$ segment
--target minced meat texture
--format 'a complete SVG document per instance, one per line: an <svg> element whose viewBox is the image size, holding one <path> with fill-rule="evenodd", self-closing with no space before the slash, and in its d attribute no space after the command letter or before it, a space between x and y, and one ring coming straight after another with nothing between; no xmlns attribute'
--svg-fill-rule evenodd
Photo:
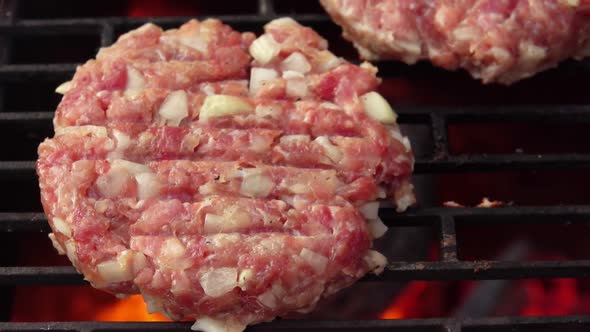
<svg viewBox="0 0 590 332"><path fill-rule="evenodd" d="M374 66L354 66L328 52L326 40L290 19L279 19L268 24L262 37L234 31L217 20L191 21L177 29L165 31L150 23L120 37L114 45L100 50L96 58L79 67L73 79L57 88L64 96L54 116L55 136L40 145L37 166L44 208L53 231L50 237L59 253L65 254L93 286L119 295L142 293L150 311L161 311L173 319L196 319L195 328L211 331L241 331L246 325L269 320L292 311L310 311L318 300L351 284L369 272L382 272L387 259L371 248L373 238L382 235L386 227L378 220L376 200L388 197L401 212L415 201L410 180L414 160L407 138L401 135L393 114L374 91L379 82Z"/></svg>
<svg viewBox="0 0 590 332"><path fill-rule="evenodd" d="M496 82L508 84L533 75L540 71L556 66L559 62L572 57L579 59L590 55L590 1L586 0L379 0L320 0L331 16L343 29L345 37L353 41L362 57L369 60L386 59L396 59L412 64L419 60L428 59L438 66L448 69L464 68L483 82Z"/></svg>

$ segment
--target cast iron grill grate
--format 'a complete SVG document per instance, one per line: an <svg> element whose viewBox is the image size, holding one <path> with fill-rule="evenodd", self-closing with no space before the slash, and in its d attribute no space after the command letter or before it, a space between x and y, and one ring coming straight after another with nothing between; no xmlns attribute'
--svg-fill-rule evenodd
<svg viewBox="0 0 590 332"><path fill-rule="evenodd" d="M27 47L25 42L41 36L51 36L51 40L83 41L84 47L94 49L112 44L117 35L149 21L165 27L179 26L190 17L123 18L119 17L40 19L19 19L17 13L18 1L0 1L6 15L0 21L0 138L4 143L0 150L0 232L48 232L49 228L40 206L34 164L37 144L45 137L52 135L51 120L60 97L52 93L53 88L73 75L77 63L89 57L89 52L68 49L65 63L52 53L34 57L31 52L43 53L47 45ZM396 227L430 227L438 231L440 255L439 261L393 262L382 276L363 279L384 282L418 280L556 278L577 278L590 277L590 260L535 261L531 262L503 261L466 261L458 258L456 225L531 224L535 223L554 224L587 223L590 218L590 205L508 206L493 209L424 207L398 215L390 208L380 209L381 218L395 231ZM416 174L463 173L477 171L553 170L590 169L590 153L510 154L452 154L448 136L448 123L511 121L563 123L590 123L590 103L566 104L552 102L539 104L482 106L478 105L450 106L442 104L423 106L410 105L398 108L400 124L428 126L433 148L416 160ZM562 317L511 318L335 321L306 321L284 320L252 327L252 331L282 330L321 330L356 331L371 330L420 331L584 331L590 329L590 316L566 316ZM38 330L61 331L168 331L189 330L189 323L114 323L82 322L20 323L0 322L0 331L29 331ZM0 270L0 286L31 285L77 285L85 283L72 267L52 266L45 267L3 266ZM272 0L259 0L257 13L216 16L239 30L260 31L264 23L278 16ZM340 32L326 16L321 14L291 14L295 19L320 31ZM408 70L403 66L384 62L379 66L381 77L398 77ZM566 64L562 70L575 75L590 74L590 61ZM414 70L426 76L430 69L418 66Z"/></svg>

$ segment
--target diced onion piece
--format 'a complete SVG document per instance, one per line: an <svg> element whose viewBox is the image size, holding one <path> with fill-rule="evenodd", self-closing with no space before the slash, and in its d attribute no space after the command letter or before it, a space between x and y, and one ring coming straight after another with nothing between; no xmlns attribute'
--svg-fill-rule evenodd
<svg viewBox="0 0 590 332"><path fill-rule="evenodd" d="M364 259L367 264L374 274L378 275L382 273L384 269L387 264L387 259L385 256L378 252L374 250L369 250L365 256Z"/></svg>
<svg viewBox="0 0 590 332"><path fill-rule="evenodd" d="M131 260L132 267L134 274L136 274L144 268L146 267L148 262L146 257L143 253L130 250L126 250L131 253L132 253Z"/></svg>
<svg viewBox="0 0 590 332"><path fill-rule="evenodd" d="M203 105L201 108L199 118L200 121L206 121L211 118L215 117L233 115L246 112L250 112L254 110L251 104L238 97L218 94L219 95L211 95L206 97Z"/></svg>
<svg viewBox="0 0 590 332"><path fill-rule="evenodd" d="M372 219L368 219L368 226L369 230L373 236L373 238L377 239L380 238L387 232L388 228L382 221L381 219L377 217L378 218Z"/></svg>
<svg viewBox="0 0 590 332"><path fill-rule="evenodd" d="M163 259L167 261L171 261L177 259L181 257L186 253L186 249L179 239L174 237L170 237L164 241L160 250L160 259Z"/></svg>
<svg viewBox="0 0 590 332"><path fill-rule="evenodd" d="M252 42L249 48L250 55L259 63L263 65L268 63L278 55L280 51L280 45L274 40L272 36L268 34L264 34Z"/></svg>
<svg viewBox="0 0 590 332"><path fill-rule="evenodd" d="M326 269L327 265L329 261L327 257L310 250L306 248L303 248L300 253L300 255L313 269L317 274L322 274Z"/></svg>
<svg viewBox="0 0 590 332"><path fill-rule="evenodd" d="M116 140L116 147L117 151L125 151L131 144L131 140L129 136L118 130L114 129L113 128L112 134L113 132L113 135Z"/></svg>
<svg viewBox="0 0 590 332"><path fill-rule="evenodd" d="M83 126L75 126L56 128L55 132L56 136L68 134L74 134L86 136L101 137L108 137L108 132L106 127L102 126L88 125Z"/></svg>
<svg viewBox="0 0 590 332"><path fill-rule="evenodd" d="M55 230L63 234L68 237L71 237L71 230L68 224L62 219L57 217L53 217L52 222L53 220L53 225Z"/></svg>
<svg viewBox="0 0 590 332"><path fill-rule="evenodd" d="M181 144L181 150L193 152L199 145L201 140L199 135L197 134L190 133L186 135Z"/></svg>
<svg viewBox="0 0 590 332"><path fill-rule="evenodd" d="M217 188L217 184L216 181L210 181L200 186L198 190L201 195L212 195L216 192Z"/></svg>
<svg viewBox="0 0 590 332"><path fill-rule="evenodd" d="M302 73L295 71L287 70L282 73L282 78L289 80L292 79L302 79L305 77Z"/></svg>
<svg viewBox="0 0 590 332"><path fill-rule="evenodd" d="M480 34L478 29L474 27L470 26L460 25L459 27L454 30L453 29L452 35L456 40L461 41L466 41L473 40L478 38Z"/></svg>
<svg viewBox="0 0 590 332"><path fill-rule="evenodd" d="M249 88L250 95L254 95L263 87L266 82L271 81L278 78L278 74L276 70L272 69L262 68L252 68L250 77Z"/></svg>
<svg viewBox="0 0 590 332"><path fill-rule="evenodd" d="M308 143L311 141L311 137L308 135L285 135L280 138L280 144L303 144Z"/></svg>
<svg viewBox="0 0 590 332"><path fill-rule="evenodd" d="M252 220L251 219L250 214L241 209L234 207L225 210L222 216L209 213L205 215L204 226L204 233L209 234L237 232L247 228L251 225Z"/></svg>
<svg viewBox="0 0 590 332"><path fill-rule="evenodd" d="M135 175L138 174L142 173L151 172L151 169L146 165L141 164L132 162L125 160L119 159L121 160L113 160L111 163L111 167L114 168L119 168L124 170L131 174Z"/></svg>
<svg viewBox="0 0 590 332"><path fill-rule="evenodd" d="M298 52L294 52L285 59L281 64L281 71L293 71L298 72L304 74L311 70L311 66L306 57L302 53Z"/></svg>
<svg viewBox="0 0 590 332"><path fill-rule="evenodd" d="M258 296L257 299L261 304L267 307L267 308L274 309L278 306L278 302L276 297L274 295L271 290L269 290L264 293Z"/></svg>
<svg viewBox="0 0 590 332"><path fill-rule="evenodd" d="M339 148L331 143L331 142L327 136L319 136L313 141L322 147L327 157L334 163L338 163L342 158L342 153Z"/></svg>
<svg viewBox="0 0 590 332"><path fill-rule="evenodd" d="M206 94L207 95L212 95L216 93L215 88L210 84L212 83L205 83L201 85L200 90Z"/></svg>
<svg viewBox="0 0 590 332"><path fill-rule="evenodd" d="M265 27L267 26L274 25L298 25L298 24L293 18L289 17L282 17L273 20L268 23Z"/></svg>
<svg viewBox="0 0 590 332"><path fill-rule="evenodd" d="M77 264L77 260L76 247L75 242L71 239L65 242L65 244L66 254L69 260L75 265Z"/></svg>
<svg viewBox="0 0 590 332"><path fill-rule="evenodd" d="M176 273L170 289L170 292L176 296L180 296L190 294L194 287L194 286L189 278L187 271L183 270Z"/></svg>
<svg viewBox="0 0 590 332"><path fill-rule="evenodd" d="M48 236L52 243L52 244L57 251L59 255L63 255L65 254L65 250L63 246L58 242L54 233L49 233Z"/></svg>
<svg viewBox="0 0 590 332"><path fill-rule="evenodd" d="M66 93L70 90L72 86L72 82L70 81L66 81L58 86L55 90L55 92L62 95Z"/></svg>
<svg viewBox="0 0 590 332"><path fill-rule="evenodd" d="M416 199L413 191L414 187L411 183L406 182L394 193L394 200L396 204L396 211L401 212L405 211L408 207L416 203Z"/></svg>
<svg viewBox="0 0 590 332"><path fill-rule="evenodd" d="M226 210L224 214L226 219L226 220L230 220L229 226L230 226L228 231L235 232L245 229L251 225L252 221L250 214L242 209L238 208L232 208Z"/></svg>
<svg viewBox="0 0 590 332"><path fill-rule="evenodd" d="M339 106L331 102L322 102L321 104L320 102L320 107L330 109L337 110L341 110L343 109Z"/></svg>
<svg viewBox="0 0 590 332"><path fill-rule="evenodd" d="M141 73L137 70L131 66L127 66L126 70L127 72L127 82L124 94L128 97L132 97L138 94L145 86L145 82L143 77Z"/></svg>
<svg viewBox="0 0 590 332"><path fill-rule="evenodd" d="M303 98L307 96L308 94L308 87L306 81L302 79L289 79L291 80L287 80L286 87L286 94L291 97L296 98Z"/></svg>
<svg viewBox="0 0 590 332"><path fill-rule="evenodd" d="M157 261L161 268L168 269L178 270L182 270L188 268L192 266L192 262L185 257L186 249L182 242L178 238L174 237L169 237L161 244L159 255L158 253Z"/></svg>
<svg viewBox="0 0 590 332"><path fill-rule="evenodd" d="M196 50L202 53L207 53L208 51L208 45L207 41L202 39L197 36L183 36L179 38L180 43L191 48Z"/></svg>
<svg viewBox="0 0 590 332"><path fill-rule="evenodd" d="M257 105L255 110L256 116L261 118L266 117L276 118L280 116L282 112L282 109L280 105Z"/></svg>
<svg viewBox="0 0 590 332"><path fill-rule="evenodd" d="M384 124L394 124L397 119L397 114L393 110L389 104L379 93L375 92L370 92L361 96L361 100L365 109L365 112L372 118Z"/></svg>
<svg viewBox="0 0 590 332"><path fill-rule="evenodd" d="M279 299L284 298L286 294L286 292L279 282L274 282L271 288L271 289L274 295Z"/></svg>
<svg viewBox="0 0 590 332"><path fill-rule="evenodd" d="M268 196L271 193L274 186L274 182L267 176L259 174L246 174L243 179L241 185L240 189L240 193L245 196L252 197L260 197L260 198Z"/></svg>
<svg viewBox="0 0 590 332"><path fill-rule="evenodd" d="M129 270L123 268L115 259L111 261L106 261L101 263L97 265L97 269L99 274L105 281L110 282L119 282L129 280L133 277Z"/></svg>
<svg viewBox="0 0 590 332"><path fill-rule="evenodd" d="M560 0L560 4L561 3L564 5L572 7L576 7L580 5L580 0Z"/></svg>
<svg viewBox="0 0 590 332"><path fill-rule="evenodd" d="M363 61L365 62L361 63L360 68L361 68L370 72L375 75L377 74L378 70L379 69L370 63L371 62Z"/></svg>
<svg viewBox="0 0 590 332"><path fill-rule="evenodd" d="M212 332L243 332L247 326L231 319L223 320L214 319L209 317L201 317L192 325L191 330L195 331Z"/></svg>
<svg viewBox="0 0 590 332"><path fill-rule="evenodd" d="M341 62L340 58L336 57L334 54L327 50L324 50L317 53L317 70L322 73L330 70L338 66Z"/></svg>
<svg viewBox="0 0 590 332"><path fill-rule="evenodd" d="M224 227L225 220L222 216L214 214L209 213L205 215L204 224L204 234L211 234L220 233L223 229L223 225Z"/></svg>
<svg viewBox="0 0 590 332"><path fill-rule="evenodd" d="M149 313L155 313L162 312L162 306L161 299L158 298L154 296L142 292L142 296L146 305L148 314Z"/></svg>
<svg viewBox="0 0 590 332"><path fill-rule="evenodd" d="M186 92L182 90L178 90L169 94L160 107L158 112L160 116L166 121L166 125L173 126L178 126L182 120L188 116L188 100Z"/></svg>
<svg viewBox="0 0 590 332"><path fill-rule="evenodd" d="M289 187L290 192L294 194L304 194L310 191L310 188L306 185L301 183L297 183L292 185Z"/></svg>
<svg viewBox="0 0 590 332"><path fill-rule="evenodd" d="M254 275L253 271L250 269L245 269L240 272L238 279L238 287L243 290L247 290L249 282L253 279Z"/></svg>
<svg viewBox="0 0 590 332"><path fill-rule="evenodd" d="M96 185L98 189L103 196L107 198L116 198L120 196L124 191L128 183L132 180L131 176L127 170L121 167L112 166L107 173L103 174L98 177L96 181Z"/></svg>
<svg viewBox="0 0 590 332"><path fill-rule="evenodd" d="M141 173L134 176L137 182L137 186L138 198L139 200L143 200L151 198L157 195L161 189L161 185L156 174L152 173Z"/></svg>
<svg viewBox="0 0 590 332"><path fill-rule="evenodd" d="M248 148L251 152L252 151L259 153L262 153L271 150L271 147L273 143L273 139L272 138L260 135L252 135L249 140L249 144Z"/></svg>
<svg viewBox="0 0 590 332"><path fill-rule="evenodd" d="M109 282L119 282L132 280L134 277L134 266L133 261L134 253L130 250L125 250L118 255L116 259L103 262L97 265L97 269L98 273L104 281Z"/></svg>
<svg viewBox="0 0 590 332"><path fill-rule="evenodd" d="M218 268L206 273L200 277L199 281L206 295L213 297L218 297L227 293L234 289L238 284L237 280L238 274L236 268L226 267L222 268Z"/></svg>
<svg viewBox="0 0 590 332"><path fill-rule="evenodd" d="M377 201L373 201L375 202L370 202L363 205L359 207L359 212L361 212L366 219L375 219L379 218L378 213L379 206L379 202Z"/></svg>

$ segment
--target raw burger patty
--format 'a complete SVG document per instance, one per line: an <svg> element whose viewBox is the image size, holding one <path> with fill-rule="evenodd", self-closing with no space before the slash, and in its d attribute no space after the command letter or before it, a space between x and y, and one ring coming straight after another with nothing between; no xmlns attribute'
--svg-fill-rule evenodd
<svg viewBox="0 0 590 332"><path fill-rule="evenodd" d="M362 57L369 60L384 59L396 59L412 64L421 59L428 59L437 65L447 69L466 68L474 77L486 82L497 82L508 84L555 66L562 60L572 57L580 59L590 54L590 16L588 12L590 1L586 0L320 0L331 16L344 29L344 36L354 42Z"/></svg>
<svg viewBox="0 0 590 332"><path fill-rule="evenodd" d="M64 253L93 286L119 295L141 293L151 311L161 311L173 319L197 319L196 328L212 331L240 331L248 324L265 321L294 310L311 310L320 298L342 289L368 273L382 271L386 263L385 257L371 249L373 238L387 230L377 217L377 199L390 197L400 212L415 201L409 179L414 163L408 140L401 135L390 107L374 90L378 84L376 69L367 63L357 67L329 53L326 40L290 19L278 19L265 26L266 33L256 40L252 33L237 33L217 20L191 21L177 29L165 31L150 23L121 37L112 47L101 49L96 58L79 67L72 81L62 84L57 91L65 93L54 118L56 136L41 143L37 166L44 208L54 233L49 235L59 253Z"/></svg>

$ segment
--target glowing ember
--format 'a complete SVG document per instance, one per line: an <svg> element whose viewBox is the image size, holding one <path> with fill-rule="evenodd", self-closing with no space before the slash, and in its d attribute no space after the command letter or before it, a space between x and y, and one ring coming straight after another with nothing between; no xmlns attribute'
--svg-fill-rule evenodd
<svg viewBox="0 0 590 332"><path fill-rule="evenodd" d="M576 279L556 279L547 281L537 280L528 280L522 282L526 295L527 304L520 314L523 316L541 316L546 315L550 316L569 315L575 312L580 303L578 285Z"/></svg>

